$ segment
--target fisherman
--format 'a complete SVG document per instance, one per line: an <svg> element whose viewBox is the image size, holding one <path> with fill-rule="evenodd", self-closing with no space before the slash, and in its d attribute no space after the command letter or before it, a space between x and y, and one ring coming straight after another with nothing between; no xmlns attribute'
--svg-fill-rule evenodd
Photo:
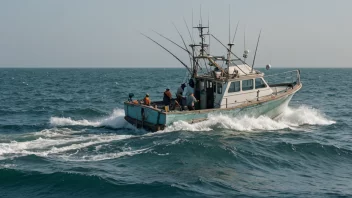
<svg viewBox="0 0 352 198"><path fill-rule="evenodd" d="M150 106L151 102L149 96L149 94L147 93L143 100L144 104L144 105L149 106Z"/></svg>
<svg viewBox="0 0 352 198"><path fill-rule="evenodd" d="M166 106L170 105L172 97L172 95L169 88L168 87L164 93L163 100L164 105Z"/></svg>
<svg viewBox="0 0 352 198"><path fill-rule="evenodd" d="M193 93L192 93L188 95L187 100L187 104L188 110L195 110L194 105L195 102L197 102L199 101L195 98Z"/></svg>
<svg viewBox="0 0 352 198"><path fill-rule="evenodd" d="M184 89L186 86L185 82L184 84L183 82L181 85L177 90L176 97L177 95L177 100L180 105L182 105L182 96Z"/></svg>
<svg viewBox="0 0 352 198"><path fill-rule="evenodd" d="M133 95L133 93L129 93L128 103L129 102L133 102L134 93Z"/></svg>

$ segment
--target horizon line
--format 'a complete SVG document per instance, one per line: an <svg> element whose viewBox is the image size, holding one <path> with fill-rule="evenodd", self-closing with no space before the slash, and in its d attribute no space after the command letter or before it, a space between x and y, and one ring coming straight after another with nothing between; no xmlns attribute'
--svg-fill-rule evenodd
<svg viewBox="0 0 352 198"><path fill-rule="evenodd" d="M184 69L184 67L180 66L3 66L5 67L0 66L0 69L51 69L100 69L146 69L150 68L151 69L155 68L156 69ZM317 69L328 69L328 68L332 69L336 68L347 69L352 69L352 67L340 66L335 67L323 66L319 67L309 66L305 67L305 66L300 67L288 66L279 66L275 67L272 67L272 69L279 68L279 69L283 68L294 68L301 69L307 68L312 69L316 68ZM256 69L265 69L265 67L261 68L254 68Z"/></svg>

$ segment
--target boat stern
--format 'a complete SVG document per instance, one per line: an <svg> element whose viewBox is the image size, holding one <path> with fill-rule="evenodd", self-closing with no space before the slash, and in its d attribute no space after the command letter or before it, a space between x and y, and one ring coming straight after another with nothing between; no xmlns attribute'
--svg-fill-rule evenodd
<svg viewBox="0 0 352 198"><path fill-rule="evenodd" d="M125 102L124 105L125 116L125 120L138 128L143 128L149 131L155 131L162 130L165 128L166 118L166 114L159 109L144 105L140 104L136 104L131 102Z"/></svg>

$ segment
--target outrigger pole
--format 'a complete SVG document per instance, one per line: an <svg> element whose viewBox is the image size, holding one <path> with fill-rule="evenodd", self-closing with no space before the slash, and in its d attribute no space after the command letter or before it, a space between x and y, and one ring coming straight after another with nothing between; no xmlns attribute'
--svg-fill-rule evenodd
<svg viewBox="0 0 352 198"><path fill-rule="evenodd" d="M190 63L192 67L192 59L194 59L194 56L188 51L187 46L183 38L183 37L179 31L174 23L173 24L176 30L181 38L185 48L185 50L186 48L189 55Z"/></svg>
<svg viewBox="0 0 352 198"><path fill-rule="evenodd" d="M183 19L189 34L191 40L194 45L194 40L192 36L187 23L184 17ZM192 14L193 14L193 13L192 12Z"/></svg>
<svg viewBox="0 0 352 198"><path fill-rule="evenodd" d="M154 40L142 33L139 34L141 34L155 43L161 47L175 58L184 66L185 66L186 69L191 73L192 73L188 66L175 55L163 46Z"/></svg>
<svg viewBox="0 0 352 198"><path fill-rule="evenodd" d="M191 54L189 50L186 49L188 48L184 48L175 42L168 38L157 32L153 30L152 31L154 32L165 39L174 44L188 53Z"/></svg>
<svg viewBox="0 0 352 198"><path fill-rule="evenodd" d="M251 73L253 73L253 70L256 58L257 51L260 39L261 33L262 30L261 29L259 34L257 43L254 57L252 67Z"/></svg>

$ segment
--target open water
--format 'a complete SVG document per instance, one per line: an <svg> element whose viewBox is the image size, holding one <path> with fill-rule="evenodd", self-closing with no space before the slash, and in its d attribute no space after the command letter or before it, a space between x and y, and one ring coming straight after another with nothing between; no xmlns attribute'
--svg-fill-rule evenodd
<svg viewBox="0 0 352 198"><path fill-rule="evenodd" d="M0 69L0 197L192 197L352 197L352 90L351 69L302 69L303 89L296 94L282 117L274 120L264 116L258 118L246 117L211 116L209 120L195 124L177 122L163 131L152 133L136 129L124 121L123 101L127 99L128 93L133 92L140 100L147 91L153 100L161 99L163 90L169 85L174 93L185 76L185 69ZM272 69L268 73L285 71L281 69Z"/></svg>

